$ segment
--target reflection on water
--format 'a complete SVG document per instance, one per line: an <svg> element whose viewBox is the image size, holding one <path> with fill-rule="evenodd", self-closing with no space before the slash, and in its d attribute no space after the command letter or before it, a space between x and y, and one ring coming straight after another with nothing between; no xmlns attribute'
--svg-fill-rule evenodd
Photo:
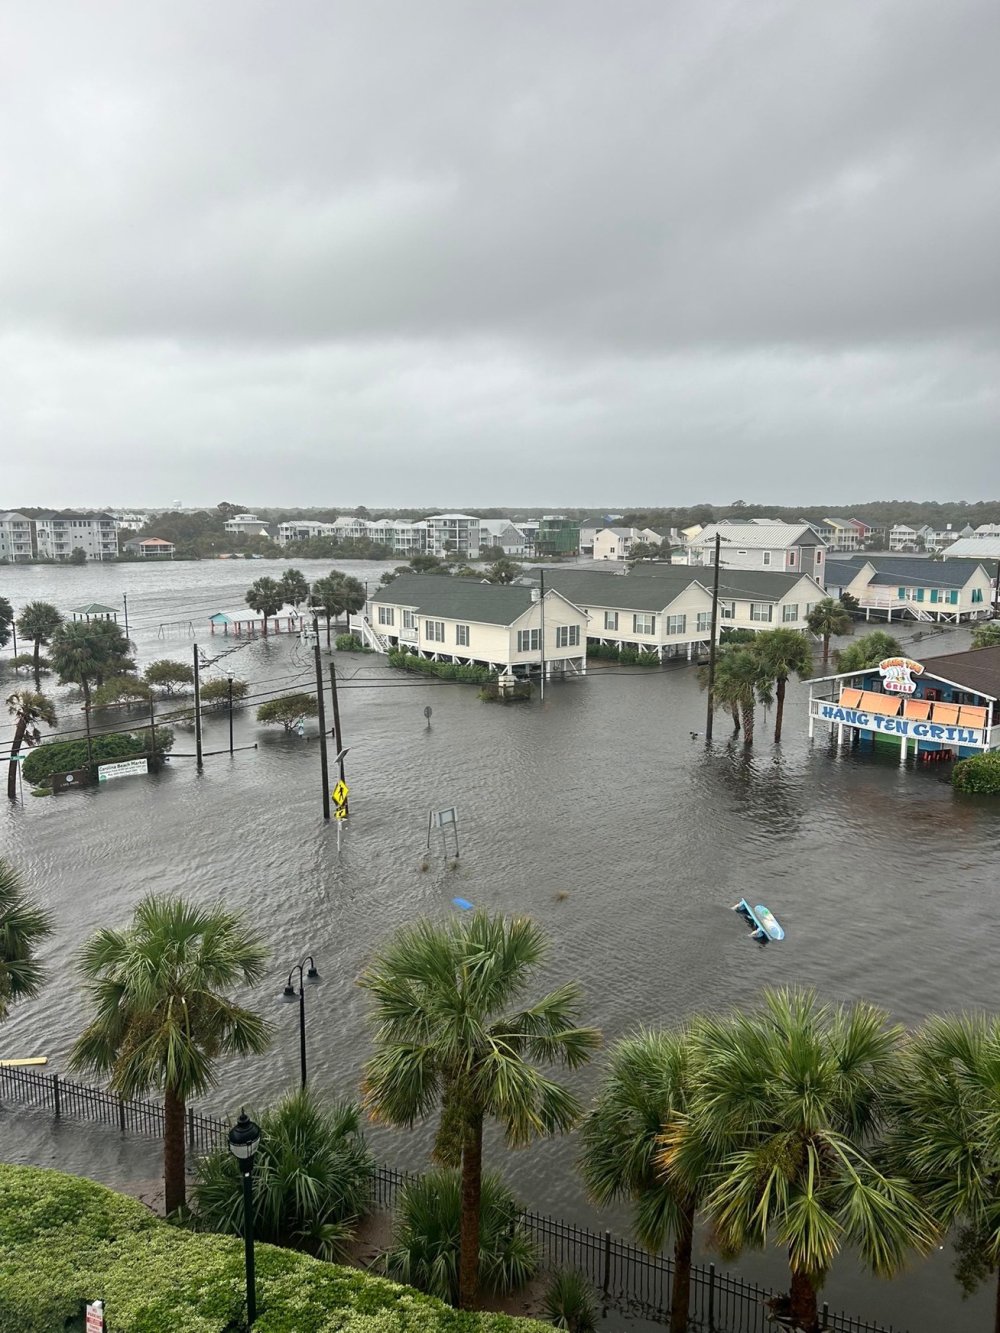
<svg viewBox="0 0 1000 1333"><path fill-rule="evenodd" d="M503 707L480 704L474 688L401 679L372 657L339 656L352 814L338 850L336 828L322 824L317 740L267 732L239 715L236 744L258 742L258 750L211 757L197 776L192 760L178 757L159 775L3 810L0 843L55 912L59 930L47 951L50 981L40 1001L19 1008L4 1028L4 1048L12 1054L46 1053L58 1072L82 1021L81 999L69 973L73 950L95 925L123 922L142 893L168 890L248 909L274 947L273 974L255 1001L271 1011L280 1036L267 1057L226 1068L211 1102L221 1112L244 1100L260 1103L297 1078L295 1013L277 1003L287 968L305 952L314 952L325 983L309 993L310 1072L320 1087L354 1086L367 1049L364 1002L354 980L372 950L393 928L423 913L448 913L455 894L492 909L532 912L553 940L547 981L580 977L587 989L587 1015L611 1040L637 1023L670 1021L699 1009L748 1004L765 984L810 984L832 1000L869 997L910 1023L935 1010L994 1004L996 814L987 805L956 799L937 770L900 771L894 760L831 750L825 737L806 741L805 688L791 683L780 750L762 721L752 756L728 740L723 719L712 751L689 733L702 724L704 701L693 671L601 670L548 691L544 704ZM159 630L164 623L203 626L212 610L236 607L249 580L285 566L263 561L67 569L0 569L0 591L16 604L43 597L65 607L128 593L130 622L141 660L190 654L190 635ZM892 1287L857 1277L846 1262L833 1272L830 1302L917 1329L972 1327L979 1303L963 1305L938 1261ZM508 1156L505 1166L515 1185L541 1210L593 1219L573 1170L576 1143L569 1139ZM228 661L255 682L310 678L286 637L243 645ZM428 810L454 804L460 809L462 860L453 873L437 850L422 873ZM758 950L730 909L740 896L769 904L787 932L784 943ZM401 1165L420 1164L427 1134L377 1134L379 1151ZM228 744L226 717L206 721L206 750ZM743 1269L782 1278L776 1257L750 1256ZM926 652L966 647L967 634L955 631ZM594 1070L571 1076L584 1095L594 1086ZM380 566L339 565L376 580ZM18 1124L4 1123L5 1139L16 1152ZM622 1225L621 1216L605 1214L600 1225ZM313 561L311 579L330 567Z"/></svg>

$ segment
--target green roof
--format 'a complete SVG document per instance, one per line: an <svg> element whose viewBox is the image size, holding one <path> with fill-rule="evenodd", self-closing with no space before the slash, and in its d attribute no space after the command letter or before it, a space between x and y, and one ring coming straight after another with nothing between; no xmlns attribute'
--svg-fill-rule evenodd
<svg viewBox="0 0 1000 1333"><path fill-rule="evenodd" d="M97 603L92 603L85 606L72 609L71 613L75 615L116 615L119 608L112 607Z"/></svg>
<svg viewBox="0 0 1000 1333"><path fill-rule="evenodd" d="M781 600L803 577L812 577L800 571L789 572L761 569L743 569L722 565L720 569L720 597L743 599ZM634 567L626 579L683 581L683 586L696 580L711 593L714 576L713 564L702 566L688 566L657 564L639 564Z"/></svg>
<svg viewBox="0 0 1000 1333"><path fill-rule="evenodd" d="M553 569L543 571L546 590L555 589L577 606L659 612L663 610L691 585L698 580L694 571L686 567L663 567L666 577L634 577L596 570ZM539 571L531 571L532 580L537 583Z"/></svg>
<svg viewBox="0 0 1000 1333"><path fill-rule="evenodd" d="M500 585L441 575L400 575L378 591L371 599L373 603L389 603L413 608L423 614L441 616L447 618L508 626L512 624L532 606L532 588L521 585Z"/></svg>

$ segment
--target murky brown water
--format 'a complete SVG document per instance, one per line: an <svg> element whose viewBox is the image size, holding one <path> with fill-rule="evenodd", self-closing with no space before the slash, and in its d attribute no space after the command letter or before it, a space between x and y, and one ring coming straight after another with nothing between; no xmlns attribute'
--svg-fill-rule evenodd
<svg viewBox="0 0 1000 1333"><path fill-rule="evenodd" d="M901 772L891 760L831 755L825 742L807 743L804 689L790 687L784 744L775 749L763 721L752 758L730 746L724 718L711 753L689 733L704 730L704 700L691 669L604 671L551 688L544 703L504 708L480 704L474 688L402 680L372 657L339 656L352 816L338 852L336 830L321 819L318 744L237 719L237 744L258 741L258 750L209 757L199 777L191 759L177 757L159 777L130 780L0 813L0 850L18 862L57 916L58 932L47 951L51 979L40 1001L19 1008L2 1031L5 1054L45 1054L59 1071L84 1015L69 965L80 939L99 924L124 922L137 898L152 888L247 907L274 945L274 977L256 1001L266 1007L300 954L314 952L325 983L308 995L311 1075L320 1086L350 1090L368 1050L363 999L353 980L374 948L395 927L423 913L447 913L456 894L497 910L530 912L546 926L553 943L548 979L580 978L587 988L589 1017L612 1039L636 1023L668 1022L698 1009L748 1003L764 984L808 984L832 999L870 998L912 1023L931 1011L996 1005L996 809L957 798L935 769ZM114 603L128 590L131 629L142 659L191 655L190 621L211 653L221 645L202 632L212 611L237 607L250 580L286 566L261 562L0 569L0 591L17 605L41 597L65 608L93 600ZM842 1262L827 1288L831 1305L924 1331L983 1327L990 1300L961 1304L942 1253L896 1284L874 1283ZM577 1145L570 1141L538 1145L503 1162L521 1195L541 1210L593 1221L572 1166ZM274 1000L279 1039L267 1057L224 1071L213 1109L267 1100L297 1077L296 1011ZM137 1155L90 1132L52 1136L31 1117L3 1116L5 1153L38 1160L49 1144L52 1164L83 1170L99 1151L131 1173ZM308 684L312 670L291 639L249 643L227 660L252 680ZM420 872L429 809L455 804L460 811L461 869L449 873L440 854ZM757 950L728 909L742 895L771 905L788 933L784 945ZM378 1134L378 1152L402 1166L421 1162L426 1135ZM750 1255L741 1270L781 1282L780 1258ZM915 648L930 655L967 646L960 630ZM229 743L225 716L206 722L206 749ZM327 572L328 563L301 562L309 578ZM575 1076L582 1093L597 1081L592 1069ZM376 579L380 566L337 564ZM182 733L176 750L194 749Z"/></svg>

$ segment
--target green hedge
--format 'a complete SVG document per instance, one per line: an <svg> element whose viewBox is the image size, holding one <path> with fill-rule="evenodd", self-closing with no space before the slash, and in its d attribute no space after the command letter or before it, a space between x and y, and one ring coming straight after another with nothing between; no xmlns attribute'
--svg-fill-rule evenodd
<svg viewBox="0 0 1000 1333"><path fill-rule="evenodd" d="M433 660L393 648L386 657L390 666L414 672L432 675L445 679L472 683L483 684L496 678L496 673L486 666L471 666Z"/></svg>
<svg viewBox="0 0 1000 1333"><path fill-rule="evenodd" d="M108 1333L162 1333L170 1328L187 1333L224 1333L238 1327L245 1294L243 1243L239 1238L191 1233L158 1220L142 1205L92 1182L53 1171L0 1164L0 1333L52 1333L79 1320L84 1300L104 1299ZM497 1315L458 1312L411 1289L352 1269L326 1264L296 1252L260 1244L256 1247L258 1316L254 1333L544 1333L548 1325Z"/></svg>
<svg viewBox="0 0 1000 1333"><path fill-rule="evenodd" d="M635 649L624 646L620 648L613 644L606 644L587 641L587 657L615 661L622 664L655 667L661 665L660 655L655 651L644 649Z"/></svg>
<svg viewBox="0 0 1000 1333"><path fill-rule="evenodd" d="M961 760L955 764L952 773L952 782L955 788L962 791L977 794L1000 795L1000 751L992 751Z"/></svg>
<svg viewBox="0 0 1000 1333"><path fill-rule="evenodd" d="M72 741L52 741L44 743L31 751L23 765L24 780L36 784L54 774L86 767L89 760L86 738ZM148 754L149 730L132 733L111 733L96 735L91 739L94 764L114 761ZM169 752L174 743L174 733L171 729L158 727L154 733L157 752Z"/></svg>

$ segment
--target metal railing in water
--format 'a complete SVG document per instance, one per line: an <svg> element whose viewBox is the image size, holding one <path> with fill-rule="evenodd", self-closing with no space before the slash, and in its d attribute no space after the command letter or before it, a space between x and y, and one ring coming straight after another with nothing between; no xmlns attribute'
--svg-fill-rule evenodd
<svg viewBox="0 0 1000 1333"><path fill-rule="evenodd" d="M600 1232L526 1210L519 1219L537 1244L545 1270L578 1269L589 1278L607 1308L613 1308L625 1316L661 1323L668 1317L674 1265L669 1255L655 1255L607 1230ZM51 1112L55 1119L64 1117L104 1124L125 1132L161 1137L165 1114L161 1104L124 1098L107 1091L34 1070L0 1065L0 1097ZM779 1327L767 1303L775 1292L710 1265L692 1266L689 1327L692 1333L771 1333ZM220 1118L198 1113L187 1107L187 1139L190 1150L208 1152L225 1142L230 1125ZM375 1168L371 1182L372 1205L390 1211L413 1174L380 1165ZM905 1333L901 1330L831 1311L824 1304L820 1326L832 1333Z"/></svg>

